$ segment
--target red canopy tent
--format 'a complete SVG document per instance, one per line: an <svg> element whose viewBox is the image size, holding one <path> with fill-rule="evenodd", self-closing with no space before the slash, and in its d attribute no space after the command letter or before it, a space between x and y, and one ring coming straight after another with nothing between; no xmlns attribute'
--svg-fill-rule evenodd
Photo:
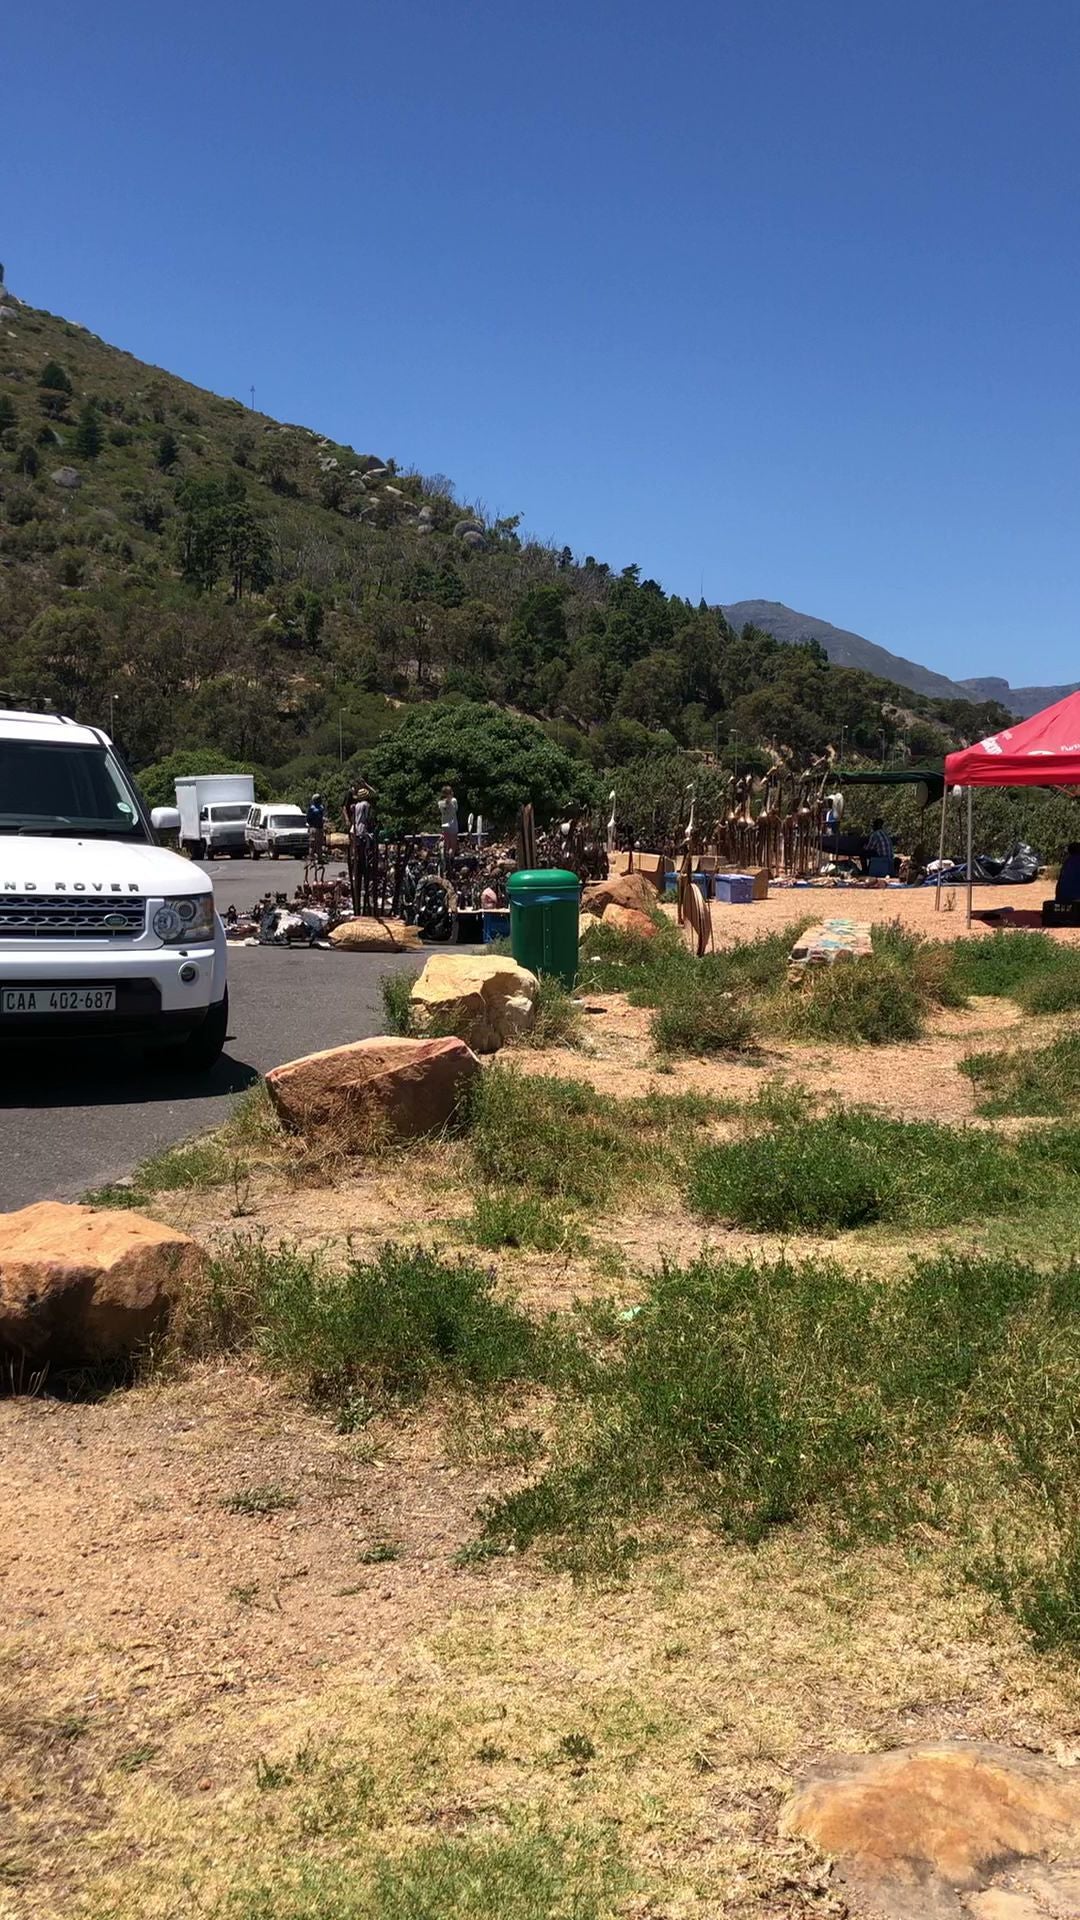
<svg viewBox="0 0 1080 1920"><path fill-rule="evenodd" d="M971 923L972 885L972 790L975 786L1080 785L1080 691L1074 692L1033 716L946 757L944 769L946 789L942 804L942 854L944 846L945 806L949 786L967 788L967 920Z"/></svg>

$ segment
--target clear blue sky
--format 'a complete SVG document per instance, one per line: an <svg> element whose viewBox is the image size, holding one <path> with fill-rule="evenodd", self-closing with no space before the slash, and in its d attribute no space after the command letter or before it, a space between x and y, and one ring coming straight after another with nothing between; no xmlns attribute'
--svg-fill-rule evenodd
<svg viewBox="0 0 1080 1920"><path fill-rule="evenodd" d="M559 0L545 8L488 0L216 0L165 8L142 0L56 1L46 10L15 0L4 10L4 173L0 249L14 291L185 377L279 415L456 481L464 495L618 567L634 560L671 589L712 600L779 598L955 675L998 672L1019 684L1080 678L1080 276L1078 272L1080 11L1074 0L695 0Z"/></svg>

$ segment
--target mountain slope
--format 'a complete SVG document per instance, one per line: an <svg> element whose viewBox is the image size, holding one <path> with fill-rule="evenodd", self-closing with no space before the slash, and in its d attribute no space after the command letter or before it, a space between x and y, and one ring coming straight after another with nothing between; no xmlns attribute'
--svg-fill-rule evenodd
<svg viewBox="0 0 1080 1920"><path fill-rule="evenodd" d="M901 663L872 648L888 679L809 657L761 631L733 630L720 611L665 592L654 579L524 537L515 517L493 520L458 498L451 483L245 408L138 361L79 326L0 294L0 688L51 699L83 718L112 725L133 765L142 770L177 752L220 755L263 767L274 792L298 797L341 776L343 764L397 726L405 739L408 709L450 700L475 702L481 734L486 703L512 709L543 726L579 772L618 773L620 791L646 828L657 811L655 768L664 794L683 795L689 772L679 752L712 756L737 737L741 759L780 739L799 757L814 758L842 730L847 753L879 757L883 747L933 757L1002 723L995 703L934 697L953 683L930 675L931 693L902 692Z"/></svg>
<svg viewBox="0 0 1080 1920"><path fill-rule="evenodd" d="M934 698L998 702L1012 712L1024 718L1076 690L1076 686L1012 688L1007 680L995 677L966 679L958 683L902 656L898 656L855 633L786 607L783 603L760 600L747 600L725 606L724 612L734 625L753 624L789 645L812 638L822 646L832 663L868 672Z"/></svg>

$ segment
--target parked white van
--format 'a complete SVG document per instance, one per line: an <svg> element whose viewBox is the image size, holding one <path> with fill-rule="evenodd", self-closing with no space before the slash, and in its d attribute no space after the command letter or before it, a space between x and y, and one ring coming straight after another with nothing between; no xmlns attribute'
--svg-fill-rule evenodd
<svg viewBox="0 0 1080 1920"><path fill-rule="evenodd" d="M308 830L305 813L299 807L283 803L254 805L249 811L245 827L245 847L251 858L258 859L265 853L275 860L282 856L305 858L308 846Z"/></svg>
<svg viewBox="0 0 1080 1920"><path fill-rule="evenodd" d="M160 1051L163 1060L187 1070L208 1070L221 1054L228 1023L226 940L207 879L189 860L156 844L155 830L176 832L180 824L178 809L158 808L150 815L106 734L55 714L0 709L0 1038L135 1036Z"/></svg>

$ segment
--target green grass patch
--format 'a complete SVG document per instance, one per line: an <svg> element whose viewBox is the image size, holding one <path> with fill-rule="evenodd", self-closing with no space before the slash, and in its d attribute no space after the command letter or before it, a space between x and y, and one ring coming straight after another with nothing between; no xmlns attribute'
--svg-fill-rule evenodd
<svg viewBox="0 0 1080 1920"><path fill-rule="evenodd" d="M533 1322L512 1302L496 1295L492 1273L466 1261L446 1261L419 1248L386 1246L374 1261L353 1261L340 1272L294 1249L269 1250L256 1242L246 1248L244 1285L250 1298L254 1341L265 1362L295 1381L316 1399L351 1409L355 1418L386 1403L415 1399L436 1380L478 1388L543 1374L549 1359L547 1330Z"/></svg>
<svg viewBox="0 0 1080 1920"><path fill-rule="evenodd" d="M714 1117L731 1112L733 1104L694 1094L667 1096L655 1092L628 1101L610 1098L583 1081L522 1073L508 1067L496 1067L482 1075L472 1088L468 1142L478 1176L486 1185L546 1198L564 1207L604 1205L618 1181L677 1174L699 1131Z"/></svg>
<svg viewBox="0 0 1080 1920"><path fill-rule="evenodd" d="M411 993L414 979L411 974L395 971L382 976L379 984L387 1030L390 1034L405 1037L413 1037L416 1031L411 1003Z"/></svg>
<svg viewBox="0 0 1080 1920"><path fill-rule="evenodd" d="M1080 1390L1080 1266L1073 1262L1050 1272L1006 1258L925 1260L888 1286L826 1262L733 1262L707 1258L655 1274L638 1312L620 1328L586 1385L589 1415L572 1408L550 1466L530 1484L487 1510L482 1538L493 1551L545 1541L561 1562L580 1570L624 1570L644 1546L696 1517L745 1542L821 1509L837 1539L949 1538L967 1571L1012 1606L1042 1646L1080 1645L1080 1503L1076 1498L1074 1410Z"/></svg>
<svg viewBox="0 0 1080 1920"><path fill-rule="evenodd" d="M812 1041L832 1041L847 1045L863 1044L886 1045L917 1039L922 1034L929 1002L917 976L892 957L870 956L807 969L801 986L784 990L773 1006L777 1025L792 1037Z"/></svg>
<svg viewBox="0 0 1080 1920"><path fill-rule="evenodd" d="M974 1052L963 1057L957 1065L974 1083L978 1111L983 1115L1053 1117L1073 1115L1080 1109L1080 1034L1068 1033L1042 1047Z"/></svg>
<svg viewBox="0 0 1080 1920"><path fill-rule="evenodd" d="M522 1043L537 1049L559 1046L580 1046L584 1016L580 1005L563 983L552 975L544 974L539 977L539 992L536 1004L536 1018L532 1029L522 1037Z"/></svg>
<svg viewBox="0 0 1080 1920"><path fill-rule="evenodd" d="M1060 967L1067 950L1058 945L1048 934L1036 931L1014 930L994 932L984 937L964 938L953 943L951 973L959 988L968 995L1019 998L1022 991L1038 978Z"/></svg>
<svg viewBox="0 0 1080 1920"><path fill-rule="evenodd" d="M766 1232L837 1231L886 1222L936 1227L991 1215L1022 1211L1052 1199L1068 1172L1076 1139L1039 1136L1009 1142L979 1128L953 1129L926 1122L905 1122L854 1110L837 1112L701 1148L693 1163L688 1182L689 1203L699 1215Z"/></svg>
<svg viewBox="0 0 1080 1920"><path fill-rule="evenodd" d="M650 1029L654 1046L661 1054L702 1054L746 1051L756 1044L757 1025L752 1007L744 1000L705 984L695 982L692 987L667 1000L654 1014Z"/></svg>
<svg viewBox="0 0 1080 1920"><path fill-rule="evenodd" d="M301 1852L270 1880L231 1893L228 1904L229 1920L490 1920L498 1914L510 1920L610 1920L630 1883L607 1834L527 1829L521 1825L477 1838L459 1837L418 1841L391 1856L373 1841L352 1863L329 1862Z"/></svg>

